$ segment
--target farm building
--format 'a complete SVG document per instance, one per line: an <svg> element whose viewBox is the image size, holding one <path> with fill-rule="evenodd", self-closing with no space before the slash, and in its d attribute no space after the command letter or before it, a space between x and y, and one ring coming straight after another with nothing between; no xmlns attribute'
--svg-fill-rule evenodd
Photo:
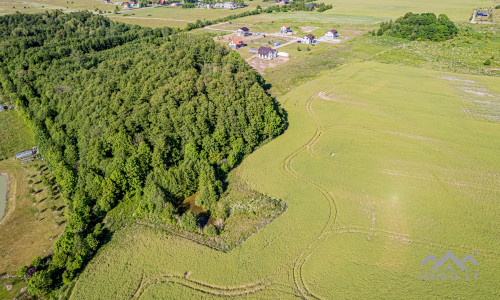
<svg viewBox="0 0 500 300"><path fill-rule="evenodd" d="M15 154L16 155L16 159L20 159L23 165L24 164L31 161L33 161L36 157L36 153L37 155L38 151L37 147L34 147L30 150L28 150L20 152Z"/></svg>
<svg viewBox="0 0 500 300"><path fill-rule="evenodd" d="M215 3L214 6L214 8L220 8L218 9L223 8L224 8L224 3Z"/></svg>
<svg viewBox="0 0 500 300"><path fill-rule="evenodd" d="M314 35L310 34L307 35L301 38L301 40L303 44L312 44L314 41L314 37L315 39Z"/></svg>
<svg viewBox="0 0 500 300"><path fill-rule="evenodd" d="M237 38L232 40L229 42L229 45L232 50L236 50L244 46L244 43L242 39L241 38Z"/></svg>
<svg viewBox="0 0 500 300"><path fill-rule="evenodd" d="M337 30L333 29L331 30L327 32L326 31L325 38L329 39L333 39L338 37L338 33Z"/></svg>
<svg viewBox="0 0 500 300"><path fill-rule="evenodd" d="M314 9L315 8L315 4L311 3L306 3L305 6L307 8Z"/></svg>
<svg viewBox="0 0 500 300"><path fill-rule="evenodd" d="M488 17L489 13L488 11L478 11L476 15L478 17Z"/></svg>
<svg viewBox="0 0 500 300"><path fill-rule="evenodd" d="M174 2L169 5L172 7L176 7L180 6L180 3L178 2Z"/></svg>
<svg viewBox="0 0 500 300"><path fill-rule="evenodd" d="M124 2L123 5L124 8L126 9L130 8L130 3L128 2Z"/></svg>
<svg viewBox="0 0 500 300"><path fill-rule="evenodd" d="M273 59L277 57L278 53L278 51L274 49L267 47L260 47L258 50L258 56L259 58L268 59Z"/></svg>
<svg viewBox="0 0 500 300"><path fill-rule="evenodd" d="M248 28L244 27L243 27L241 28L240 28L235 32L237 36L246 36L250 35L250 30Z"/></svg>
<svg viewBox="0 0 500 300"><path fill-rule="evenodd" d="M206 7L208 9L212 9L212 5L211 4L207 4Z"/></svg>
<svg viewBox="0 0 500 300"><path fill-rule="evenodd" d="M281 28L280 33L283 34L291 34L292 32L292 31L289 25L285 25Z"/></svg>

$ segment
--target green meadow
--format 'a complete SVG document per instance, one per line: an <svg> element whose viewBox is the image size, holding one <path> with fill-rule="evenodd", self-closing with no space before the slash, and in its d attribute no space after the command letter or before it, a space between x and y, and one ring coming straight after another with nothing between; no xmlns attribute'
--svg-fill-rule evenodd
<svg viewBox="0 0 500 300"><path fill-rule="evenodd" d="M279 99L288 114L290 125L285 134L251 154L234 172L239 179L255 189L283 200L289 205L286 212L229 253L218 252L151 228L138 225L120 230L89 264L71 291L71 299L128 298L153 299L167 295L171 298L213 296L243 296L247 298L374 298L418 298L443 295L453 298L487 298L498 293L499 274L494 271L500 262L499 243L500 226L498 200L500 193L498 152L500 148L500 134L497 108L500 100L499 78L465 75L369 62L365 62L322 73L320 77L296 88ZM420 266L420 262L430 253L439 258L450 250L461 259L469 253L478 261L479 276L478 281L419 281L419 270L428 269L433 265ZM481 106L474 91L488 93L489 106Z"/></svg>

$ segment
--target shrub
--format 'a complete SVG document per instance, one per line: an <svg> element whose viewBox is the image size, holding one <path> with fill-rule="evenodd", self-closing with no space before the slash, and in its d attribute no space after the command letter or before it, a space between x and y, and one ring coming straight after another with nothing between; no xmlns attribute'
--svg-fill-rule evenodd
<svg viewBox="0 0 500 300"><path fill-rule="evenodd" d="M490 66L492 62L491 63L491 59L487 58L489 59L486 59L486 61L484 63L485 66Z"/></svg>
<svg viewBox="0 0 500 300"><path fill-rule="evenodd" d="M218 232L215 226L211 224L204 228L203 232L206 236L213 237L217 236L218 234Z"/></svg>
<svg viewBox="0 0 500 300"><path fill-rule="evenodd" d="M41 265L42 259L38 256L34 258L31 263L30 266L37 268Z"/></svg>

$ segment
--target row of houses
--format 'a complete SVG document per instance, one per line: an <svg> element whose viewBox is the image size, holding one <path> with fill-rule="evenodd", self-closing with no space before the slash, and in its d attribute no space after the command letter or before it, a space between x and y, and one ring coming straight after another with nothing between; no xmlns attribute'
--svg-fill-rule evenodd
<svg viewBox="0 0 500 300"><path fill-rule="evenodd" d="M213 6L213 8L220 9L237 9L238 7L236 3L234 2L226 2L224 3L215 3Z"/></svg>

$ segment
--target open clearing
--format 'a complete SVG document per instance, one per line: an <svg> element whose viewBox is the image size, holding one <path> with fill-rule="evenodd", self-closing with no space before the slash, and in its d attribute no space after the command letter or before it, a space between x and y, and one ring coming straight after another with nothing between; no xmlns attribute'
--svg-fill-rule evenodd
<svg viewBox="0 0 500 300"><path fill-rule="evenodd" d="M464 98L457 82L442 77L457 77L450 73L367 62L324 73L318 78L294 89L279 100L289 115L290 126L286 133L249 156L235 171L240 180L257 190L284 200L289 207L285 213L231 252L222 253L144 226L132 226L119 231L91 262L75 285L71 299L128 298L154 299L169 294L170 298L243 295L253 298L391 298L447 295L451 298L490 298L498 292L497 283L500 276L494 269L500 262L498 239L500 227L498 200L500 196L498 152L500 148L500 133L498 120L466 116L461 108L475 105ZM480 281L465 282L460 285L442 281L423 284L418 278L419 263L430 253L440 258L449 249L461 259L469 252L479 261ZM477 88L498 94L499 78L462 75L460 79L475 82Z"/></svg>

